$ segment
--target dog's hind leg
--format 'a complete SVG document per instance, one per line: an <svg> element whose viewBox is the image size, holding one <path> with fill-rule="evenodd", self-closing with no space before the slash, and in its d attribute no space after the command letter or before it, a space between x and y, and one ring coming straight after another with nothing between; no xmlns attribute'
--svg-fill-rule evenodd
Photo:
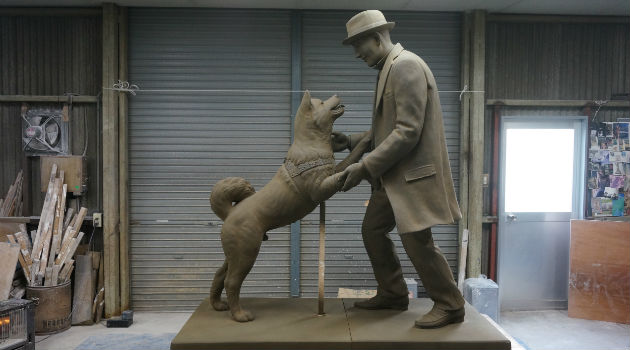
<svg viewBox="0 0 630 350"><path fill-rule="evenodd" d="M227 269L227 275L225 281L225 286L229 308L233 317L236 321L243 322L252 321L255 317L248 311L241 308L240 301L240 292L243 281L253 266L257 257L261 242L259 240L257 246L240 246L241 250L235 252L238 256L231 259Z"/></svg>
<svg viewBox="0 0 630 350"><path fill-rule="evenodd" d="M227 303L221 299L222 292L224 288L224 282L226 277L228 264L227 263L227 259L220 268L216 272L211 286L210 293L210 302L213 308L218 311L224 311L230 309Z"/></svg>

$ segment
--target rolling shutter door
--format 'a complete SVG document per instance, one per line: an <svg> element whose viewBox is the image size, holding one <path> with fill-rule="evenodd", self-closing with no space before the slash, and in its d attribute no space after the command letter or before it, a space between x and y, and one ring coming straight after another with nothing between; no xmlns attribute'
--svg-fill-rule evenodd
<svg viewBox="0 0 630 350"><path fill-rule="evenodd" d="M337 92L346 106L346 113L335 123L335 130L350 134L370 129L373 102L377 71L368 68L365 63L355 58L352 47L342 46L341 42L345 37L345 22L357 12L332 12L312 11L303 13L302 80L303 89L312 89L314 97L325 99ZM459 93L446 92L460 90L460 59L461 15L446 13L385 12L386 19L397 22L391 34L392 42L399 42L407 49L422 57L429 65L436 78L441 100L451 169L457 192L459 168L459 132L460 110ZM327 201L326 292L328 296L335 296L339 287L375 289L376 283L361 237L361 224L370 191L369 184L364 183L346 193L340 193ZM303 296L317 296L318 236L318 209L302 220L302 241L301 286ZM454 272L457 266L458 230L457 225L441 225L433 228L435 241L440 247ZM418 278L404 250L397 234L392 234L406 277ZM342 159L348 153L337 153L337 160Z"/></svg>
<svg viewBox="0 0 630 350"><path fill-rule="evenodd" d="M212 277L224 258L220 240L220 221L211 211L208 199L212 185L226 176L243 176L258 190L271 178L282 163L290 142L290 72L290 23L288 11L256 11L205 9L160 9L138 8L129 10L129 80L144 89L130 99L129 117L131 240L130 254L132 301L135 310L193 310L208 293ZM257 263L244 283L242 296L289 296L289 227L275 231L262 247ZM214 90L210 91L185 91L181 90Z"/></svg>

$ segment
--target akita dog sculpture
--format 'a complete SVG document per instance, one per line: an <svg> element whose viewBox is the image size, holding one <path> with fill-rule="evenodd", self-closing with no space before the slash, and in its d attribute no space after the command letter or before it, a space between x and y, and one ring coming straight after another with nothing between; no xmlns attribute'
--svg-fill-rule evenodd
<svg viewBox="0 0 630 350"><path fill-rule="evenodd" d="M266 231L287 225L302 218L315 209L317 205L339 191L343 185L340 172L359 159L370 143L367 137L355 146L349 156L336 166L331 141L333 122L344 113L344 107L336 95L325 101L311 98L310 92L306 91L296 114L294 126L294 142L290 147L284 162L270 182L258 192L243 178L235 177L226 178L216 183L212 190L210 197L211 207L215 214L224 221L221 232L221 242L226 257L222 266L216 271L210 292L210 302L215 310L230 310L233 318L240 322L252 321L254 317L252 313L242 308L239 301L241 285L255 263L262 241L266 239ZM221 294L225 287L227 298L227 303L221 300Z"/></svg>

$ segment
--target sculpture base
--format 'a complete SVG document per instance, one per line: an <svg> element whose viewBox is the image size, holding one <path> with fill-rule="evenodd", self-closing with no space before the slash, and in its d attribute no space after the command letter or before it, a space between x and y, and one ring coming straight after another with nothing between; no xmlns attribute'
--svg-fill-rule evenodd
<svg viewBox="0 0 630 350"><path fill-rule="evenodd" d="M325 299L325 316L317 316L317 299L305 298L245 298L240 300L244 308L249 310L257 317L253 322L239 323L232 320L228 312L218 312L213 310L207 299L202 302L171 343L171 349L178 350L185 349L255 350L262 349L289 350L330 349L334 350L397 349L510 349L510 341L505 337L470 305L466 303L466 317L463 323L449 325L438 329L419 329L414 327L414 320L430 310L433 304L430 299L410 299L409 311L379 310L373 311L353 308L354 299Z"/></svg>

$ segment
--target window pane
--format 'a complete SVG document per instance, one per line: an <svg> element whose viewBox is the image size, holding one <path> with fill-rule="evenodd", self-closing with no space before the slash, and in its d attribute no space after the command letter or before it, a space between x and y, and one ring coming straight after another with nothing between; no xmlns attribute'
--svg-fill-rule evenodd
<svg viewBox="0 0 630 350"><path fill-rule="evenodd" d="M572 212L573 163L574 155L574 129L506 129L506 139L505 212Z"/></svg>

